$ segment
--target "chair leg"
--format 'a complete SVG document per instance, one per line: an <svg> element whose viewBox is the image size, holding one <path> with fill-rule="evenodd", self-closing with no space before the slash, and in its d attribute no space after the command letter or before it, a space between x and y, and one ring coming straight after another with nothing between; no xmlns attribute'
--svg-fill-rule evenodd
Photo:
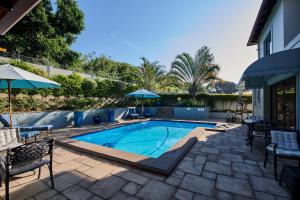
<svg viewBox="0 0 300 200"><path fill-rule="evenodd" d="M274 155L274 172L275 180L278 180L277 175L277 157L278 156Z"/></svg>
<svg viewBox="0 0 300 200"><path fill-rule="evenodd" d="M5 181L5 199L8 200L9 200L9 178L6 178Z"/></svg>
<svg viewBox="0 0 300 200"><path fill-rule="evenodd" d="M41 173L42 168L40 166L39 168L38 171L39 169L38 175L38 179L40 179Z"/></svg>
<svg viewBox="0 0 300 200"><path fill-rule="evenodd" d="M264 166L265 168L267 163L268 157L268 151L266 149L265 155Z"/></svg>
<svg viewBox="0 0 300 200"><path fill-rule="evenodd" d="M53 190L55 186L54 187L53 173L52 164L51 162L48 166L50 174L50 178L52 187Z"/></svg>

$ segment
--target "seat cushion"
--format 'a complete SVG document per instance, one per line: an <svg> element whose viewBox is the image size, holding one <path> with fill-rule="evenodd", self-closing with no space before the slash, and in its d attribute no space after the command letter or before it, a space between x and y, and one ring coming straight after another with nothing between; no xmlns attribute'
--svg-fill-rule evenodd
<svg viewBox="0 0 300 200"><path fill-rule="evenodd" d="M277 145L278 150L279 149L291 151L298 151L300 150L299 145L297 139L297 133L295 132L274 131L273 131L271 131L272 143Z"/></svg>
<svg viewBox="0 0 300 200"><path fill-rule="evenodd" d="M24 173L30 171L31 171L49 163L50 163L50 160L46 159L41 160L37 161L36 161L21 165L13 166L10 169L10 175L12 176ZM5 176L5 166L3 162L1 162L2 164L0 166L0 176L1 174L4 178ZM2 159L4 159L3 157Z"/></svg>
<svg viewBox="0 0 300 200"><path fill-rule="evenodd" d="M40 126L20 126L20 130L21 132L26 131L47 131L52 129L53 127L53 125L42 125Z"/></svg>
<svg viewBox="0 0 300 200"><path fill-rule="evenodd" d="M36 136L40 134L39 131L22 131L20 134L21 137L25 139L28 139Z"/></svg>
<svg viewBox="0 0 300 200"><path fill-rule="evenodd" d="M300 151L298 150L299 151L289 150L285 150L276 148L276 154L281 157L297 158L299 158L300 160ZM272 146L268 146L267 149L267 150L272 151L273 151L273 147Z"/></svg>

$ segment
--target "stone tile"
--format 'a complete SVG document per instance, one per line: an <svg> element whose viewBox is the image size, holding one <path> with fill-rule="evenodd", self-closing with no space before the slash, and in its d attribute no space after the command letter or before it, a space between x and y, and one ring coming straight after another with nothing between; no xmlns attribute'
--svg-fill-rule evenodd
<svg viewBox="0 0 300 200"><path fill-rule="evenodd" d="M220 153L219 150L220 149L208 147L201 147L200 150L201 152L213 154L219 154Z"/></svg>
<svg viewBox="0 0 300 200"><path fill-rule="evenodd" d="M225 160L219 160L218 162L221 164L227 165L231 165L231 161Z"/></svg>
<svg viewBox="0 0 300 200"><path fill-rule="evenodd" d="M218 162L219 160L219 156L214 154L208 154L207 159L207 161L214 162Z"/></svg>
<svg viewBox="0 0 300 200"><path fill-rule="evenodd" d="M206 156L197 155L194 160L195 163L200 164L204 164L205 163L207 159Z"/></svg>
<svg viewBox="0 0 300 200"><path fill-rule="evenodd" d="M129 181L134 182L141 185L144 185L149 179L145 177L135 173L129 172L127 172L121 177Z"/></svg>
<svg viewBox="0 0 300 200"><path fill-rule="evenodd" d="M215 180L217 175L216 174L216 173L209 172L207 171L203 171L202 174L202 176L212 180Z"/></svg>
<svg viewBox="0 0 300 200"><path fill-rule="evenodd" d="M91 177L87 177L85 178L78 183L79 186L83 188L86 188L90 186L96 182L96 179L95 179Z"/></svg>
<svg viewBox="0 0 300 200"><path fill-rule="evenodd" d="M256 161L250 160L246 160L244 161L246 164L253 165L258 165Z"/></svg>
<svg viewBox="0 0 300 200"><path fill-rule="evenodd" d="M204 169L207 171L213 172L219 174L229 175L231 176L232 174L231 167L227 165L225 165L218 163L211 162L207 162L205 165Z"/></svg>
<svg viewBox="0 0 300 200"><path fill-rule="evenodd" d="M171 185L176 186L180 185L181 182L183 178L179 177L177 177L172 175L168 177L165 181L167 183Z"/></svg>
<svg viewBox="0 0 300 200"><path fill-rule="evenodd" d="M238 173L240 172L233 171L233 176L237 178L247 180L248 179L248 175L243 173Z"/></svg>
<svg viewBox="0 0 300 200"><path fill-rule="evenodd" d="M244 180L226 176L220 175L217 176L217 181L216 185L217 189L232 193L240 195L248 196L249 197L253 197L252 191L249 182Z"/></svg>
<svg viewBox="0 0 300 200"><path fill-rule="evenodd" d="M54 177L55 189L58 191L62 191L71 186L76 184L83 179L83 175L77 172L71 172L73 173L68 172L68 173L63 174L55 178ZM48 184L50 184L49 182Z"/></svg>
<svg viewBox="0 0 300 200"><path fill-rule="evenodd" d="M34 198L40 200L44 200L48 199L58 193L57 192L57 191L53 189L49 189L51 190L47 190L37 194L37 195L34 196Z"/></svg>
<svg viewBox="0 0 300 200"><path fill-rule="evenodd" d="M243 162L243 159L241 155L235 154L225 153L221 153L220 156L221 159L231 161L239 162Z"/></svg>
<svg viewBox="0 0 300 200"><path fill-rule="evenodd" d="M262 172L260 171L259 167L252 165L241 163L233 162L232 167L233 170L239 172L249 174L251 175L262 176Z"/></svg>
<svg viewBox="0 0 300 200"><path fill-rule="evenodd" d="M32 182L24 184L19 185L15 187L10 187L10 194L9 192L10 199L15 200L21 200L29 198L42 192L50 189L50 187L48 185L41 181L34 181L36 182ZM0 198L4 199L4 191L5 190L1 191L1 196ZM1 189L4 189L4 185L3 185ZM2 193L3 191L3 195L2 197Z"/></svg>
<svg viewBox="0 0 300 200"><path fill-rule="evenodd" d="M203 195L212 197L213 195L215 184L215 182L209 179L202 177L189 174L187 174L184 178L180 186L182 188L193 192L198 193Z"/></svg>
<svg viewBox="0 0 300 200"><path fill-rule="evenodd" d="M261 192L255 192L255 197L259 200L275 200L274 196L270 194Z"/></svg>
<svg viewBox="0 0 300 200"><path fill-rule="evenodd" d="M111 198L110 200L138 200L138 199L127 194L122 192L120 192L118 193Z"/></svg>
<svg viewBox="0 0 300 200"><path fill-rule="evenodd" d="M143 187L135 183L129 182L122 190L122 191L131 195L135 195L138 191L139 190Z"/></svg>
<svg viewBox="0 0 300 200"><path fill-rule="evenodd" d="M90 199L88 200L103 200L103 199L97 196L94 196Z"/></svg>
<svg viewBox="0 0 300 200"><path fill-rule="evenodd" d="M90 191L101 197L105 198L109 198L113 196L115 194L123 187L126 185L127 181L116 176L112 176L101 179L87 189Z"/></svg>
<svg viewBox="0 0 300 200"><path fill-rule="evenodd" d="M49 200L67 200L67 198L60 194L58 194L48 199Z"/></svg>
<svg viewBox="0 0 300 200"><path fill-rule="evenodd" d="M144 187L138 192L137 197L141 198L146 200L169 199L173 196L175 192L175 188L171 186L156 180L149 180Z"/></svg>
<svg viewBox="0 0 300 200"><path fill-rule="evenodd" d="M177 168L185 172L196 175L200 175L203 167L204 166L193 162L185 161L181 161Z"/></svg>
<svg viewBox="0 0 300 200"><path fill-rule="evenodd" d="M113 166L108 164L100 164L102 165L98 165L90 169L83 172L85 174L88 176L89 176L95 179L101 179L105 177L110 175L112 171L113 171L117 168Z"/></svg>
<svg viewBox="0 0 300 200"><path fill-rule="evenodd" d="M63 195L70 199L75 200L87 200L93 196L94 195L90 192L76 185L75 185L71 187L70 187L67 189L63 191Z"/></svg>
<svg viewBox="0 0 300 200"><path fill-rule="evenodd" d="M194 194L194 196L193 200L214 200L214 198L205 196L203 195L198 194Z"/></svg>
<svg viewBox="0 0 300 200"><path fill-rule="evenodd" d="M256 199L252 198L240 195L235 195L234 198L234 200L254 200Z"/></svg>
<svg viewBox="0 0 300 200"><path fill-rule="evenodd" d="M192 200L193 198L193 193L189 191L180 189L178 189L175 195L175 198L179 200Z"/></svg>
<svg viewBox="0 0 300 200"><path fill-rule="evenodd" d="M234 195L230 193L222 191L218 190L220 191L217 191L216 195L216 199L219 200L233 200L234 199Z"/></svg>
<svg viewBox="0 0 300 200"><path fill-rule="evenodd" d="M289 193L286 190L279 186L278 182L273 179L271 179L260 177L254 176L250 176L250 180L252 184L253 189L259 191L267 193L269 193L280 196L286 197L290 197Z"/></svg>

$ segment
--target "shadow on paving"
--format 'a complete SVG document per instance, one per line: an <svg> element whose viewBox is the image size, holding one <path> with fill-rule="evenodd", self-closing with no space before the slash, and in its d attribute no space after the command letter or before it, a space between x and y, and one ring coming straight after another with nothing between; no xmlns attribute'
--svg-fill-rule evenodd
<svg viewBox="0 0 300 200"><path fill-rule="evenodd" d="M151 200L186 199L229 199L242 198L249 199L284 198L288 199L289 195L274 179L272 158L269 159L267 168L263 168L264 152L264 143L258 137L254 141L253 152L250 151L250 147L246 145L246 130L244 126L232 128L226 132L217 133L206 131L186 154L169 176L163 176L144 171L136 168L122 165L102 158L91 156L87 154L64 147L56 146L54 152L54 175L55 189L50 188L49 169L43 166L41 179L37 181L37 173L30 172L16 177L11 181L10 194L10 200L28 199L32 200L55 199L89 200L110 199L116 200L127 199L147 199ZM280 160L279 164L280 168L284 162L284 164L296 165L297 163L284 160ZM4 199L4 184L0 191L1 198Z"/></svg>

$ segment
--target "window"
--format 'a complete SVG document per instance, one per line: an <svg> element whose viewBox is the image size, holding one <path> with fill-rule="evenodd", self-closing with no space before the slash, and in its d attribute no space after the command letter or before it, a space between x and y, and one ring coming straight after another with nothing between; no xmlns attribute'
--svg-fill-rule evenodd
<svg viewBox="0 0 300 200"><path fill-rule="evenodd" d="M266 56L272 54L272 36L270 31L269 33L265 39L264 42L264 56Z"/></svg>

